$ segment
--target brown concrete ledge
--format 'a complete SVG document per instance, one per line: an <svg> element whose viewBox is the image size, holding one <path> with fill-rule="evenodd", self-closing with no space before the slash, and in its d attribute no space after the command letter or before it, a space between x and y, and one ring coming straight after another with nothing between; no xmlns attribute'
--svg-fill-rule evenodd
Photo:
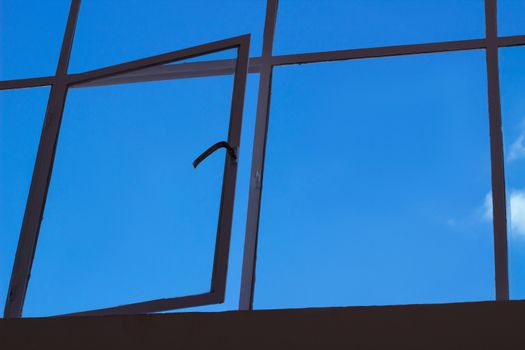
<svg viewBox="0 0 525 350"><path fill-rule="evenodd" d="M154 315L37 318L0 320L0 349L219 349L441 349L525 349L525 301L509 301L505 302L493 302L377 307L326 308L243 312L158 314Z"/></svg>

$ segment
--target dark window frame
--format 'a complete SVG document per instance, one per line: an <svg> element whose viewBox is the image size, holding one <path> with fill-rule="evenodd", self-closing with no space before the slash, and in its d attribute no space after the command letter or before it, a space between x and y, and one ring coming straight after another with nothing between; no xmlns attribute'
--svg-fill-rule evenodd
<svg viewBox="0 0 525 350"><path fill-rule="evenodd" d="M53 79L47 110L24 216L4 313L5 318L21 317L42 219L54 161L62 117L68 89L91 82L96 84L101 80L130 76L145 69L230 49L237 49L237 56L231 69L234 77L228 136L227 144L235 150L240 147L241 130L249 51L250 34L205 44L82 73L67 75L67 69L80 1L73 1L56 75ZM226 153L213 265L210 290L206 293L170 298L153 300L69 314L70 315L132 314L156 312L189 307L220 303L224 301L232 223L237 169L237 159Z"/></svg>
<svg viewBox="0 0 525 350"><path fill-rule="evenodd" d="M249 57L248 72L260 74L249 192L239 306L241 310L252 310L254 290L258 231L263 182L265 150L269 117L272 71L275 66L406 55L472 50L482 49L486 52L490 138L494 237L495 300L509 300L509 295L505 185L498 59L498 48L525 45L525 35L497 36L497 0L485 0L485 38L406 45L388 46L282 55L274 56L272 51L278 6L278 0L268 0L263 38L263 49L261 57ZM59 121L65 98L66 87L73 81L80 87L142 81L147 81L232 74L235 68L235 60L221 60L191 63L182 65L152 67L148 74L139 76L129 74L116 79L104 74L110 72L111 67L84 73L67 75L67 66L81 0L72 0L71 8L56 75L47 77L0 81L0 90L52 85L40 147L45 150L48 158L54 154ZM18 271L16 262L12 277L20 273L28 278L36 244L37 236L29 239L21 233L16 259L23 257L26 262L23 271ZM34 190L32 185L24 218L29 216L33 225L32 232L38 232L34 225L39 226L44 203L39 206L28 205L36 200L31 193L37 192L38 197L45 200L47 185ZM13 295L20 295L23 284L10 286L5 312L5 317L20 317L24 296L18 298L16 303L8 302ZM50 167L41 169L38 156L33 179L37 173L50 175ZM51 137L45 132L46 128L54 128ZM116 313L115 309L104 309L102 313ZM22 233L29 230L22 225Z"/></svg>

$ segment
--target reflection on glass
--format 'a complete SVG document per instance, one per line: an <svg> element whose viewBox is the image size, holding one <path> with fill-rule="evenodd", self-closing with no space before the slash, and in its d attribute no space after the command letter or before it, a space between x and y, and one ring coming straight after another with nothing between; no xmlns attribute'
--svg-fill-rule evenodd
<svg viewBox="0 0 525 350"><path fill-rule="evenodd" d="M518 35L525 35L525 0L498 0L498 29L499 35L503 36Z"/></svg>
<svg viewBox="0 0 525 350"><path fill-rule="evenodd" d="M490 156L484 52L470 51L458 53L422 55L281 67L275 69L265 165L254 308L273 308L449 302L494 299L493 240L490 201Z"/></svg>
<svg viewBox="0 0 525 350"><path fill-rule="evenodd" d="M0 91L0 304L5 302L20 230L29 189L43 121L45 114L49 92L49 87L28 89Z"/></svg>
<svg viewBox="0 0 525 350"><path fill-rule="evenodd" d="M0 80L27 78L38 76L54 75L58 61L62 39L66 25L69 9L70 1L62 0L52 1L26 0L22 1L16 0L1 0L0 5Z"/></svg>
<svg viewBox="0 0 525 350"><path fill-rule="evenodd" d="M214 0L175 1L116 0L118 1L83 1L73 48L70 69L71 73L93 69L172 51L244 34L251 34L251 51L253 55L259 55L262 49L262 39L266 2L262 0L245 1L239 0L218 1ZM230 58L225 55L217 58Z"/></svg>
<svg viewBox="0 0 525 350"><path fill-rule="evenodd" d="M307 52L419 43L480 38L484 37L484 0L461 1L455 0L395 0L333 0L327 1L305 0L280 0L278 13L274 51L279 54Z"/></svg>
<svg viewBox="0 0 525 350"><path fill-rule="evenodd" d="M218 141L227 139L232 95L233 75L206 78L184 79L94 87L73 88L69 90L57 149L56 158L24 311L25 316L50 315L114 306L128 303L208 292L210 287L225 158L224 152L216 152L194 170L192 161L208 147Z"/></svg>
<svg viewBox="0 0 525 350"><path fill-rule="evenodd" d="M500 49L500 59L502 118L504 137L507 212L510 294L513 299L525 299L525 68L523 64L525 57L525 47Z"/></svg>

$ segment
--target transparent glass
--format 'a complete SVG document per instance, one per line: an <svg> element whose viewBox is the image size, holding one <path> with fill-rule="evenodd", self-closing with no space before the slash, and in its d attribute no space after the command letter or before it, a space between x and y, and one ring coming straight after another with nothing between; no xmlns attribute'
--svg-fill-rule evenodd
<svg viewBox="0 0 525 350"><path fill-rule="evenodd" d="M234 213L232 227L226 294L224 302L220 304L215 304L176 310L167 312L213 312L238 310L241 280L244 246L248 200L250 185L250 179L252 152L257 104L259 78L259 74L249 74L247 82L244 105L241 147L238 166Z"/></svg>
<svg viewBox="0 0 525 350"><path fill-rule="evenodd" d="M525 68L523 64L525 60L525 47L500 48L500 75L502 119L504 138L505 164L505 172L507 207L508 242L510 297L514 299L525 299L525 293L525 104L524 100L525 94Z"/></svg>
<svg viewBox="0 0 525 350"><path fill-rule="evenodd" d="M41 76L54 75L57 65L69 10L70 1L66 0L47 1L31 0L0 0L0 80L17 79Z"/></svg>
<svg viewBox="0 0 525 350"><path fill-rule="evenodd" d="M266 0L231 0L219 1L211 0L177 1L164 0L147 2L140 0L123 0L107 1L95 0L82 3L76 35L71 58L70 71L75 73L98 68L180 49L226 38L251 33L251 55L259 55L262 49L262 35L264 24ZM214 58L230 58L220 55Z"/></svg>
<svg viewBox="0 0 525 350"><path fill-rule="evenodd" d="M50 89L46 87L38 88L0 91L0 304L5 302L22 222L33 170Z"/></svg>
<svg viewBox="0 0 525 350"><path fill-rule="evenodd" d="M490 200L491 182L485 57L482 51L407 56L280 67L274 69L260 224L254 307L258 309L334 306L453 302L494 299L493 240Z"/></svg>
<svg viewBox="0 0 525 350"><path fill-rule="evenodd" d="M525 35L525 0L498 0L498 31L500 36L521 35Z"/></svg>
<svg viewBox="0 0 525 350"><path fill-rule="evenodd" d="M280 0L276 28L274 53L281 54L334 50L443 41L482 38L485 32L484 13L484 0L354 0L330 0L326 1L306 0Z"/></svg>
<svg viewBox="0 0 525 350"><path fill-rule="evenodd" d="M43 221L24 310L24 316L38 316L68 313L155 299L206 293L210 288L225 159L224 151L215 152L194 170L191 162L211 145L228 138L233 82L233 75L92 87L76 87L69 89Z"/></svg>

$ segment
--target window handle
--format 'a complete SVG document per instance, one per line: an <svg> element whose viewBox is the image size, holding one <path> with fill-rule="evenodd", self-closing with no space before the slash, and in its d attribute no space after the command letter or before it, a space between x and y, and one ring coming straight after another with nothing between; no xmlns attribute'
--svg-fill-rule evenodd
<svg viewBox="0 0 525 350"><path fill-rule="evenodd" d="M225 141L220 141L222 142L218 142L207 149L193 161L193 167L196 168L200 163L217 150L221 148L226 148L228 154L233 162L237 162L237 153L235 148L231 147L229 143Z"/></svg>

